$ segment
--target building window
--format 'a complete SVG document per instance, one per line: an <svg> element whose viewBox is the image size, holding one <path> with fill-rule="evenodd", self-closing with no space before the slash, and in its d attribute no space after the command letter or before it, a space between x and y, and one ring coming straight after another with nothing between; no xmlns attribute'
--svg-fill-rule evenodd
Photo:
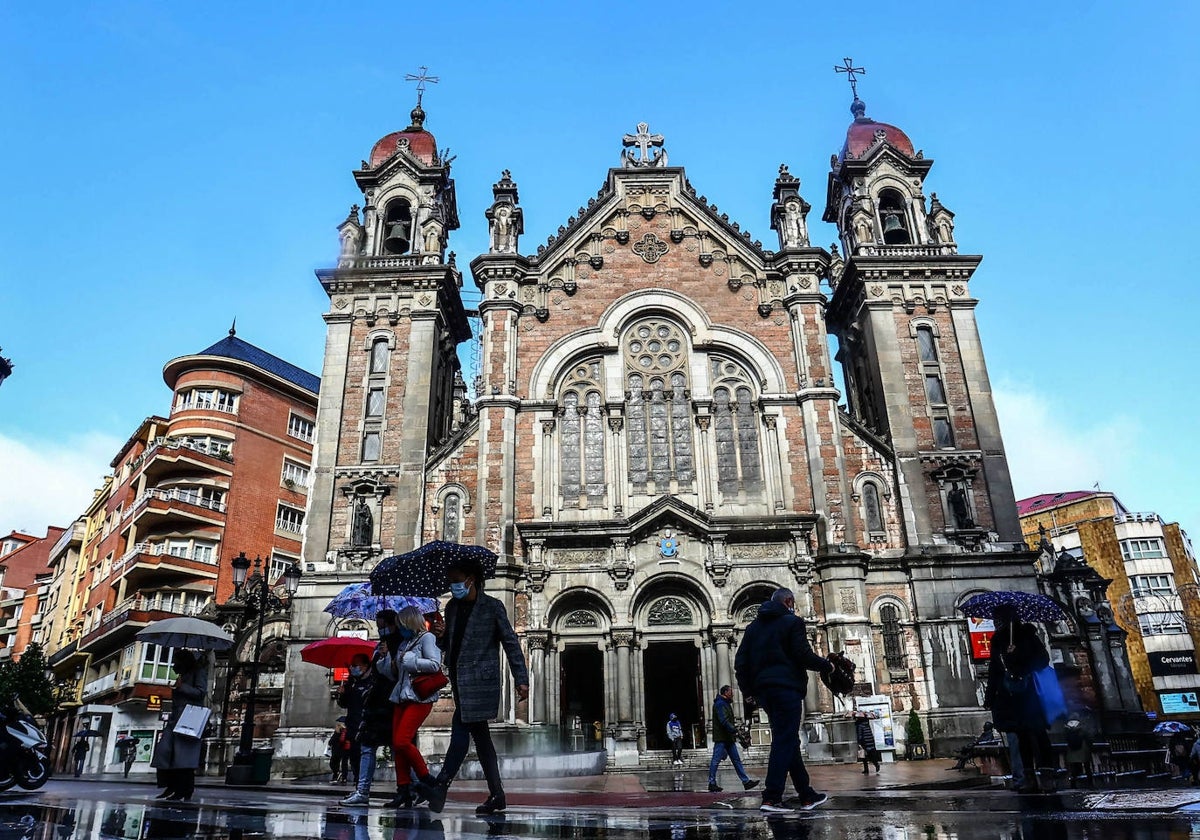
<svg viewBox="0 0 1200 840"><path fill-rule="evenodd" d="M904 654L903 635L900 623L899 612L896 606L889 604L884 604L879 610L881 624L885 663L889 670L906 670L906 658Z"/></svg>
<svg viewBox="0 0 1200 840"><path fill-rule="evenodd" d="M655 626L689 625L693 623L693 613L688 604L680 598L669 596L660 599L652 604L647 614L647 626Z"/></svg>
<svg viewBox="0 0 1200 840"><path fill-rule="evenodd" d="M1187 627L1183 615L1178 612L1157 612L1138 615L1140 631L1143 636L1166 635L1181 635L1187 633Z"/></svg>
<svg viewBox="0 0 1200 840"><path fill-rule="evenodd" d="M211 436L199 436L191 435L168 439L169 444L173 444L178 446L224 459L231 457L232 445L230 440Z"/></svg>
<svg viewBox="0 0 1200 840"><path fill-rule="evenodd" d="M1148 574L1146 575L1135 575L1130 578L1131 589L1134 597L1145 597L1155 595L1172 595L1176 593L1173 577L1171 574Z"/></svg>
<svg viewBox="0 0 1200 840"><path fill-rule="evenodd" d="M933 419L933 429L935 445L939 448L944 449L952 449L955 445L953 432L949 418L944 416L935 416Z"/></svg>
<svg viewBox="0 0 1200 840"><path fill-rule="evenodd" d="M297 562L296 558L285 556L274 552L271 557L268 575L268 580L272 585L276 583L291 566Z"/></svg>
<svg viewBox="0 0 1200 840"><path fill-rule="evenodd" d="M224 491L216 488L208 487L185 487L174 488L173 494L179 501L220 512L224 510Z"/></svg>
<svg viewBox="0 0 1200 840"><path fill-rule="evenodd" d="M362 450L362 461L379 461L381 453L381 436L379 432L373 431L364 434Z"/></svg>
<svg viewBox="0 0 1200 840"><path fill-rule="evenodd" d="M175 538L167 540L161 548L161 552L175 557L213 564L217 542L211 541Z"/></svg>
<svg viewBox="0 0 1200 840"><path fill-rule="evenodd" d="M624 355L628 384L627 415L630 481L640 488L653 478L656 493L668 492L671 479L682 485L689 485L695 480L685 345L682 331L673 323L661 318L650 318L635 324L624 337Z"/></svg>
<svg viewBox="0 0 1200 840"><path fill-rule="evenodd" d="M916 333L919 355L920 362L938 362L938 357L934 333L932 328L928 326L921 326L916 329Z"/></svg>
<svg viewBox="0 0 1200 840"><path fill-rule="evenodd" d="M711 376L714 384L713 397L713 426L717 455L718 489L724 493L737 493L739 489L754 491L761 489L763 482L758 430L758 413L749 384L749 378L742 367L730 360L714 357L711 362Z"/></svg>
<svg viewBox="0 0 1200 840"><path fill-rule="evenodd" d="M442 539L447 542L457 543L460 539L461 533L462 500L460 494L452 492L446 495L443 501L442 524Z"/></svg>
<svg viewBox="0 0 1200 840"><path fill-rule="evenodd" d="M308 467L302 464L286 459L283 462L281 482L290 488L303 488L307 487L310 471Z"/></svg>
<svg viewBox="0 0 1200 840"><path fill-rule="evenodd" d="M874 534L883 533L885 529L879 491L875 483L869 481L863 484L862 492L864 516L868 532Z"/></svg>
<svg viewBox="0 0 1200 840"><path fill-rule="evenodd" d="M593 359L575 366L567 381L561 399L560 478L563 498L571 503L583 495L591 499L602 499L606 491L604 421L601 392L601 360Z"/></svg>
<svg viewBox="0 0 1200 840"><path fill-rule="evenodd" d="M142 681L167 683L175 680L171 668L173 660L173 649L155 644L143 644L138 678Z"/></svg>
<svg viewBox="0 0 1200 840"><path fill-rule="evenodd" d="M277 506L277 513L275 526L277 530L298 534L302 532L304 517L304 511L281 503Z"/></svg>
<svg viewBox="0 0 1200 840"><path fill-rule="evenodd" d="M315 424L312 420L307 419L295 414L290 414L288 426L288 435L310 443L314 440Z"/></svg>
<svg viewBox="0 0 1200 840"><path fill-rule="evenodd" d="M1121 540L1120 544L1123 557L1126 561L1139 559L1160 558L1167 557L1162 538L1140 538Z"/></svg>
<svg viewBox="0 0 1200 840"><path fill-rule="evenodd" d="M231 392L215 388L195 388L178 392L176 410L188 410L192 409L211 410L233 413L237 411L238 396Z"/></svg>
<svg viewBox="0 0 1200 840"><path fill-rule="evenodd" d="M367 401L367 416L377 418L383 416L384 410L384 392L382 388L372 388L368 390Z"/></svg>
<svg viewBox="0 0 1200 840"><path fill-rule="evenodd" d="M389 339L380 337L374 340L371 345L370 362L369 370L371 374L381 374L386 372L388 368L389 356Z"/></svg>
<svg viewBox="0 0 1200 840"><path fill-rule="evenodd" d="M924 378L927 398L931 405L946 405L946 395L940 375L927 373Z"/></svg>

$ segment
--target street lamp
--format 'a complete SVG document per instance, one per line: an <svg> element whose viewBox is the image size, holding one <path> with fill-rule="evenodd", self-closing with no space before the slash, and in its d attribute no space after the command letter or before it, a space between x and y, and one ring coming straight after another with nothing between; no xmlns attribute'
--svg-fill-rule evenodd
<svg viewBox="0 0 1200 840"><path fill-rule="evenodd" d="M246 616L257 615L256 639L251 667L251 683L246 702L238 749L233 761L234 765L250 765L253 761L253 734L265 620L269 611L277 611L286 607L297 590L302 573L298 565L293 563L284 571L283 576L287 599L280 597L271 586L263 567L262 558L257 556L252 563L242 551L231 563L235 592L234 599L243 601ZM245 773L230 767L231 774L241 779ZM254 572L250 574L252 564ZM231 776L227 774L227 783Z"/></svg>

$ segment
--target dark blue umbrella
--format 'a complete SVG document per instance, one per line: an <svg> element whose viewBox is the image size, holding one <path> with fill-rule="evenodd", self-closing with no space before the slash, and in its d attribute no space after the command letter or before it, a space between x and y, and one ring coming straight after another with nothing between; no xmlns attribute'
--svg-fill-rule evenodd
<svg viewBox="0 0 1200 840"><path fill-rule="evenodd" d="M495 574L497 555L488 549L480 546L439 541L433 541L405 554L387 557L380 561L369 575L372 593L376 596L392 596L401 595L413 597L438 598L449 590L448 572L450 564L458 558L481 561L486 578Z"/></svg>
<svg viewBox="0 0 1200 840"><path fill-rule="evenodd" d="M959 610L969 617L991 619L995 617L996 610L1002 606L1012 606L1016 611L1016 616L1019 620L1029 622L1053 622L1062 620L1065 616L1059 604L1045 595L1018 591L996 591L976 595L960 606Z"/></svg>
<svg viewBox="0 0 1200 840"><path fill-rule="evenodd" d="M367 582L349 584L329 602L324 611L336 617L355 617L374 620L380 610L391 610L397 613L409 606L416 606L424 615L438 611L438 601L433 598L419 598L399 595L393 596L376 596L371 593L371 584Z"/></svg>

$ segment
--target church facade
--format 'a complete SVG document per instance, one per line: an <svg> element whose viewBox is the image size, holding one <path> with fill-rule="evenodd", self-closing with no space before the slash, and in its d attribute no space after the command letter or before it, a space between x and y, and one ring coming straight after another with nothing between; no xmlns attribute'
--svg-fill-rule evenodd
<svg viewBox="0 0 1200 840"><path fill-rule="evenodd" d="M695 188L645 123L625 138L621 164L543 246L525 248L518 186L506 170L492 188L489 250L470 262L470 279L481 292L479 365L470 400L456 350L472 336L449 236L458 226L454 181L418 106L407 129L381 138L353 176L364 197L342 224L339 264L317 274L330 299L313 477L305 526L305 576L294 610L291 679L283 710L283 759L319 757L333 708L320 671L298 664L298 648L311 639L368 628L321 613L326 600L347 583L363 579L377 560L438 538L487 545L501 557L488 590L508 605L530 661L532 687L526 703L507 686L502 712L512 742L603 747L611 766L645 765L662 748L667 714L680 715L692 746L703 747L711 698L733 678L732 661L742 631L773 588L792 587L819 652L843 651L858 665L858 696L893 710L895 746L903 751L902 713L916 708L934 745L979 730L982 675L958 604L983 589L1036 590L1031 553L1024 546L976 320L970 281L982 258L959 253L950 212L925 188L932 164L899 128L869 119L856 96L842 151L831 159L823 217L839 241L829 249L812 245L808 203L785 165L763 188L777 242L757 242ZM814 745L830 737L826 724L847 707L814 682L808 708Z"/></svg>

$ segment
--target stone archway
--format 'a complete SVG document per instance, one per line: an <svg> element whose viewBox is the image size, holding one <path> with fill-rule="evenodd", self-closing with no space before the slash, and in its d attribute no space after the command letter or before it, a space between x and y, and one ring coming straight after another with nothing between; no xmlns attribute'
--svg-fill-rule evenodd
<svg viewBox="0 0 1200 840"><path fill-rule="evenodd" d="M564 591L550 606L547 617L549 632L542 642L544 649L542 709L538 717L542 722L558 726L563 746L569 749L603 749L603 734L614 717L613 710L612 652L607 642L612 623L609 604L598 594L582 587Z"/></svg>

